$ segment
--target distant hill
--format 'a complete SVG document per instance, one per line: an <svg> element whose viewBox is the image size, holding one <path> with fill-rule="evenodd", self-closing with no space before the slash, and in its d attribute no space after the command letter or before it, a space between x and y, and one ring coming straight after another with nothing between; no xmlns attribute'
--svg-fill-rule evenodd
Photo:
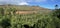
<svg viewBox="0 0 60 28"><path fill-rule="evenodd" d="M48 13L52 10L49 9L37 6L33 6L23 5L0 5L0 9L1 7L6 8L15 8L16 10L22 12L20 11L24 11L25 13L25 11L30 12L28 11L32 12L35 11L39 13L41 13L39 12L43 13L41 12Z"/></svg>

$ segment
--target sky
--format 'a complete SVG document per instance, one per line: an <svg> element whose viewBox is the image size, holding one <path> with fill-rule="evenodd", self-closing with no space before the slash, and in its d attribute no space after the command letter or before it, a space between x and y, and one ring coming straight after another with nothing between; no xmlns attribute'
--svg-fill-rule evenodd
<svg viewBox="0 0 60 28"><path fill-rule="evenodd" d="M56 8L54 7L56 4L60 6L60 0L0 0L0 5L5 4L9 4L20 5L27 5L34 6L38 6L51 9L52 9Z"/></svg>

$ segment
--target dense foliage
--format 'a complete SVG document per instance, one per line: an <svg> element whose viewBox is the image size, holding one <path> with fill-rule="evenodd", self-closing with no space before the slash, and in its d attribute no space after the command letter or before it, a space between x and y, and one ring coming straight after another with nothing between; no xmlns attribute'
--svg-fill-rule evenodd
<svg viewBox="0 0 60 28"><path fill-rule="evenodd" d="M52 14L52 12L47 14L42 14L38 13L36 14L18 14L20 15L16 14L15 15L16 9L12 8L7 8L9 9L4 8L0 8L0 28L60 28L60 17L58 17L60 14L60 9L59 9L55 11L54 10ZM58 16L58 14L59 14L59 15Z"/></svg>

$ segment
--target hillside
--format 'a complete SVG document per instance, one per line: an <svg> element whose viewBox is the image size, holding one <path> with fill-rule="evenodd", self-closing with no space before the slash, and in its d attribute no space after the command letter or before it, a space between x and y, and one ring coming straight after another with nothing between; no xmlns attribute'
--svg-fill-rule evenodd
<svg viewBox="0 0 60 28"><path fill-rule="evenodd" d="M33 6L21 5L0 5L0 9L1 8L7 9L12 8L16 9L17 12L15 13L21 13L19 14L23 13L24 15L25 12L30 14L31 13L41 13L39 12L43 13L41 12L48 13L52 10L49 9L37 6Z"/></svg>

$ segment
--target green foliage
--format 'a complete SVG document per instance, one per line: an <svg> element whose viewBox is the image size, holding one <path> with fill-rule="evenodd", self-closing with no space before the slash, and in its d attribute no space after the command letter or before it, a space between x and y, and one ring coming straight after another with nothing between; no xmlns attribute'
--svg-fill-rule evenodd
<svg viewBox="0 0 60 28"><path fill-rule="evenodd" d="M3 13L5 13L1 15L0 13L0 27L3 28L25 28L24 25L26 24L31 28L31 27L34 28L60 28L60 19L56 16L54 16L55 14L58 15L58 12L60 14L59 12L60 12L60 11L57 12L58 11L54 11L54 13L50 14L39 14L41 13L33 14L22 14L18 15L14 13L16 10L17 9L11 8L7 9L3 9L4 10ZM0 12L3 12L1 11L2 9L0 8ZM11 12L12 12L12 13L11 14Z"/></svg>

